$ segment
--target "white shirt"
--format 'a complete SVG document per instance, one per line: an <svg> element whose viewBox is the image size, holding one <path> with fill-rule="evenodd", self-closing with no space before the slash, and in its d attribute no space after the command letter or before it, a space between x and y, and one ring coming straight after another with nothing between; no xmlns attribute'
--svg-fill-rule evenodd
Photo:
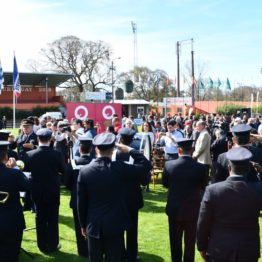
<svg viewBox="0 0 262 262"><path fill-rule="evenodd" d="M160 140L160 144L161 146L165 146L164 149L165 153L168 154L178 154L177 143L173 142L169 137L165 136L163 136ZM176 130L171 134L173 139L175 140L179 138L183 138L183 134L179 131Z"/></svg>

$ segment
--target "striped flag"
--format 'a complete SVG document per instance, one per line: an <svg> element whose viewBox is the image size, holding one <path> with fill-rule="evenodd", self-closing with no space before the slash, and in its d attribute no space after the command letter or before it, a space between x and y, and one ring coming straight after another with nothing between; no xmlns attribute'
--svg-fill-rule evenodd
<svg viewBox="0 0 262 262"><path fill-rule="evenodd" d="M4 90L4 84L3 86L4 82L4 78L3 71L1 63L1 60L0 62L0 93L1 95L3 88Z"/></svg>
<svg viewBox="0 0 262 262"><path fill-rule="evenodd" d="M14 61L13 74L13 89L17 98L21 95L21 87L20 82L18 69L15 55L14 57Z"/></svg>
<svg viewBox="0 0 262 262"><path fill-rule="evenodd" d="M226 88L227 90L231 90L231 87L229 79L227 78L226 84Z"/></svg>

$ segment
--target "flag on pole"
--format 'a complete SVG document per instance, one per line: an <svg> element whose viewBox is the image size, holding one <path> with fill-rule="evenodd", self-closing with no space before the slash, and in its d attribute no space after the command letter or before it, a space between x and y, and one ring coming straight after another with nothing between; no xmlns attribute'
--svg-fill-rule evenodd
<svg viewBox="0 0 262 262"><path fill-rule="evenodd" d="M213 81L209 76L209 88L212 89L213 89Z"/></svg>
<svg viewBox="0 0 262 262"><path fill-rule="evenodd" d="M15 55L14 57L14 61L13 74L13 91L14 91L17 98L21 95L21 87L20 82L18 69Z"/></svg>
<svg viewBox="0 0 262 262"><path fill-rule="evenodd" d="M176 76L174 79L174 85L176 85L177 81Z"/></svg>
<svg viewBox="0 0 262 262"><path fill-rule="evenodd" d="M4 82L4 78L3 71L1 63L1 60L0 62L0 93L1 95L3 88L4 90L4 84L3 86Z"/></svg>
<svg viewBox="0 0 262 262"><path fill-rule="evenodd" d="M219 89L222 84L219 78L218 77L217 85L217 89Z"/></svg>
<svg viewBox="0 0 262 262"><path fill-rule="evenodd" d="M153 77L153 80L155 84L158 84L160 80L160 76L157 74L156 73Z"/></svg>
<svg viewBox="0 0 262 262"><path fill-rule="evenodd" d="M226 88L227 90L231 90L231 87L228 77L226 83Z"/></svg>

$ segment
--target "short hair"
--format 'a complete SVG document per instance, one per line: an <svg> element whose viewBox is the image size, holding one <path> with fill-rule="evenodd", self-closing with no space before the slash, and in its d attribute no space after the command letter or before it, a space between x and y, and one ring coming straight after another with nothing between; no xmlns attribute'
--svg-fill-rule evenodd
<svg viewBox="0 0 262 262"><path fill-rule="evenodd" d="M80 149L83 154L87 154L91 152L92 148L92 143L80 143Z"/></svg>
<svg viewBox="0 0 262 262"><path fill-rule="evenodd" d="M176 125L176 121L175 120L171 120L166 124L168 125L175 126Z"/></svg>
<svg viewBox="0 0 262 262"><path fill-rule="evenodd" d="M238 162L239 163L235 162L229 161L229 164L231 168L232 173L235 174L247 175L249 173L250 167L250 163L248 161Z"/></svg>
<svg viewBox="0 0 262 262"><path fill-rule="evenodd" d="M240 145L244 145L249 143L250 139L250 133L246 134L242 136L234 136L237 144Z"/></svg>

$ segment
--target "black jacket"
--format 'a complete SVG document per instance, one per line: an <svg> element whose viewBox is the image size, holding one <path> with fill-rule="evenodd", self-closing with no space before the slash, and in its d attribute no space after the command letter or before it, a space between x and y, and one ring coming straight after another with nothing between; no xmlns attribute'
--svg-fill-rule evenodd
<svg viewBox="0 0 262 262"><path fill-rule="evenodd" d="M26 153L25 164L25 170L31 172L32 182L32 195L34 202L38 203L42 202L47 203L59 203L60 195L60 179L59 174L64 174L65 170L65 165L61 153L49 147L45 146L41 146L37 149L33 150Z"/></svg>
<svg viewBox="0 0 262 262"><path fill-rule="evenodd" d="M71 192L70 204L70 208L75 209L77 209L77 181L79 173L79 170L73 170L72 164L70 163L67 168L64 181L66 186ZM75 164L78 165L86 165L90 163L92 159L91 158L90 156L86 155L81 155L79 159L75 160Z"/></svg>
<svg viewBox="0 0 262 262"><path fill-rule="evenodd" d="M138 164L130 165L120 161L112 162L110 158L103 157L98 159L82 168L81 168L78 179L78 210L80 223L81 227L86 229L89 236L91 237L98 238L122 234L125 229L130 225L130 221L124 198L125 184L130 182L130 180L135 179L141 176L145 176L151 167L150 162L141 154L133 149L130 154Z"/></svg>
<svg viewBox="0 0 262 262"><path fill-rule="evenodd" d="M258 219L262 206L262 184L258 183L248 182L246 178L241 176L234 177L230 176L223 182L214 184L207 187L201 205L198 222L197 231L197 242L198 250L203 251L207 251L212 258L223 261L253 261L260 257L260 248L259 225Z"/></svg>
<svg viewBox="0 0 262 262"><path fill-rule="evenodd" d="M213 152L213 161L217 161L218 156L223 153L226 152L227 152L228 148L228 142L226 136L221 136L221 137L217 139L211 144L211 149L210 147L212 154Z"/></svg>
<svg viewBox="0 0 262 262"><path fill-rule="evenodd" d="M168 198L166 208L166 212L168 216L172 216L177 220L192 221L196 221L200 204L200 190L205 187L206 177L205 166L192 159L192 157L188 156L181 156L177 159L166 162L164 171L163 176L163 185L168 188Z"/></svg>
<svg viewBox="0 0 262 262"><path fill-rule="evenodd" d="M217 161L217 168L215 172L215 177L214 181L216 182L220 182L225 180L229 175L228 167L229 163L229 161L226 156L226 152L219 155ZM260 164L261 166L262 164L262 150L253 146L243 146L247 149L253 154L253 156L251 160ZM256 172L254 168L250 165L250 170L247 176L248 181L257 182L261 180L261 175Z"/></svg>
<svg viewBox="0 0 262 262"><path fill-rule="evenodd" d="M23 145L27 143L32 143L36 146L38 144L37 141L37 135L33 132L28 136L24 134L20 134L16 139L14 143L14 147L16 146L17 148L18 156L20 160L25 161L25 156L26 152L27 152L33 149L24 148Z"/></svg>
<svg viewBox="0 0 262 262"><path fill-rule="evenodd" d="M140 185L144 186L148 184L150 180L150 172L148 172L146 176L135 177L129 181L130 182L125 184L126 188L124 192L127 206L127 208L133 210L137 210L143 207L143 198L142 191ZM124 153L117 151L116 156L116 161L120 161L127 162L129 161L130 156L128 153ZM138 164L137 161L134 161L134 164Z"/></svg>
<svg viewBox="0 0 262 262"><path fill-rule="evenodd" d="M10 234L14 234L21 231L25 228L25 222L23 214L22 207L20 201L20 196L19 191L25 191L29 190L30 186L29 181L21 171L16 169L7 168L4 164L0 163L0 191L9 193L9 197L6 203L0 203L0 235Z"/></svg>

